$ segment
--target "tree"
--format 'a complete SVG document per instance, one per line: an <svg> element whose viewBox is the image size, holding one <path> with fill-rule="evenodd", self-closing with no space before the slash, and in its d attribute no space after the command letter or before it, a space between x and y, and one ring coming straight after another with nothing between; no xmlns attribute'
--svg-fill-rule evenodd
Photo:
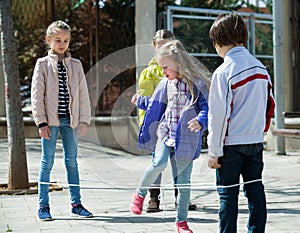
<svg viewBox="0 0 300 233"><path fill-rule="evenodd" d="M8 189L12 190L17 189L28 189L29 187L25 144L24 131L23 116L21 108L21 102L19 78L19 71L17 58L16 45L14 35L12 14L11 1L7 0L0 0L0 18L1 48L3 68L5 84L5 98L7 122L8 146L9 158Z"/></svg>

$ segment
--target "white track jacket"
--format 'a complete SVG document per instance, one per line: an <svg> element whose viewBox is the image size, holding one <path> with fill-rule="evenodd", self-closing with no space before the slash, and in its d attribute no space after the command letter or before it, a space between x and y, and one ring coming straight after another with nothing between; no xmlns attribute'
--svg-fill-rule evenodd
<svg viewBox="0 0 300 233"><path fill-rule="evenodd" d="M268 131L271 119L274 113L275 103L272 91L272 85L270 77L264 65L252 55L249 52L245 47L239 46L231 49L227 52L224 58L224 62L217 68L213 74L208 103L209 107L208 118L208 152L209 156L223 156L223 145L234 145L251 144L263 142L264 137L264 133Z"/></svg>

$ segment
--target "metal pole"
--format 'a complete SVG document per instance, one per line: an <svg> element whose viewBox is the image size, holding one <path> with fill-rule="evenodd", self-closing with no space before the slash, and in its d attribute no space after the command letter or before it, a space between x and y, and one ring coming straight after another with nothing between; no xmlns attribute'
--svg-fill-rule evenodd
<svg viewBox="0 0 300 233"><path fill-rule="evenodd" d="M170 7L167 7L167 29L171 31L172 33L173 31L173 24L172 15Z"/></svg>
<svg viewBox="0 0 300 233"><path fill-rule="evenodd" d="M252 55L255 56L255 45L256 47L255 42L255 23L253 14L250 14L249 19L249 25L250 43L250 47L249 49Z"/></svg>
<svg viewBox="0 0 300 233"><path fill-rule="evenodd" d="M282 26L283 18L283 0L277 0L273 2L273 17L274 27L273 31L274 53L274 86L276 106L275 111L275 127L280 129L285 127L284 122L284 118L282 114L284 110L284 62L283 39L283 24ZM285 154L285 141L284 137L280 136L275 136L275 154Z"/></svg>

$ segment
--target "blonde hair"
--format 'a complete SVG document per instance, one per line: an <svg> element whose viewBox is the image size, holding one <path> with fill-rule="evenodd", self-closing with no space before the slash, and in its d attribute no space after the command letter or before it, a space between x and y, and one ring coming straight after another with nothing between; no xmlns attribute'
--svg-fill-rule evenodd
<svg viewBox="0 0 300 233"><path fill-rule="evenodd" d="M66 23L64 21L58 20L59 21L55 21L50 24L47 29L46 34L47 36L51 36L52 34L56 32L56 29L67 30L65 31L71 32L71 27Z"/></svg>
<svg viewBox="0 0 300 233"><path fill-rule="evenodd" d="M196 58L188 54L182 44L179 40L174 40L167 43L160 47L157 51L157 56L164 57L166 56L177 64L178 68L178 79L185 79L192 96L192 104L196 102L198 98L200 93L196 93L193 87L193 83L196 83L198 78L204 81L208 89L209 89L211 78L211 74L207 68Z"/></svg>

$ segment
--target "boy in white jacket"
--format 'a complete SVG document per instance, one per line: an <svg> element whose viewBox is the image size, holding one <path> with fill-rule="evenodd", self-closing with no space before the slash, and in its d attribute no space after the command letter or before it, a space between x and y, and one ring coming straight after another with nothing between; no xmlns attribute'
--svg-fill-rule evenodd
<svg viewBox="0 0 300 233"><path fill-rule="evenodd" d="M214 72L210 89L209 100L208 125L209 167L216 170L216 179L220 201L219 217L220 221L219 228L221 233L237 233L238 200L239 186L232 186L240 182L240 175L242 175L244 182L255 181L244 185L243 189L248 201L249 214L248 233L261 233L265 231L266 218L267 218L264 186L262 182L263 160L263 143L264 133L268 130L271 118L273 116L275 107L271 81L265 66L259 61L244 47L247 43L248 37L246 26L241 16L235 12L233 13L220 15L213 24L209 33L217 53L225 60Z"/></svg>

